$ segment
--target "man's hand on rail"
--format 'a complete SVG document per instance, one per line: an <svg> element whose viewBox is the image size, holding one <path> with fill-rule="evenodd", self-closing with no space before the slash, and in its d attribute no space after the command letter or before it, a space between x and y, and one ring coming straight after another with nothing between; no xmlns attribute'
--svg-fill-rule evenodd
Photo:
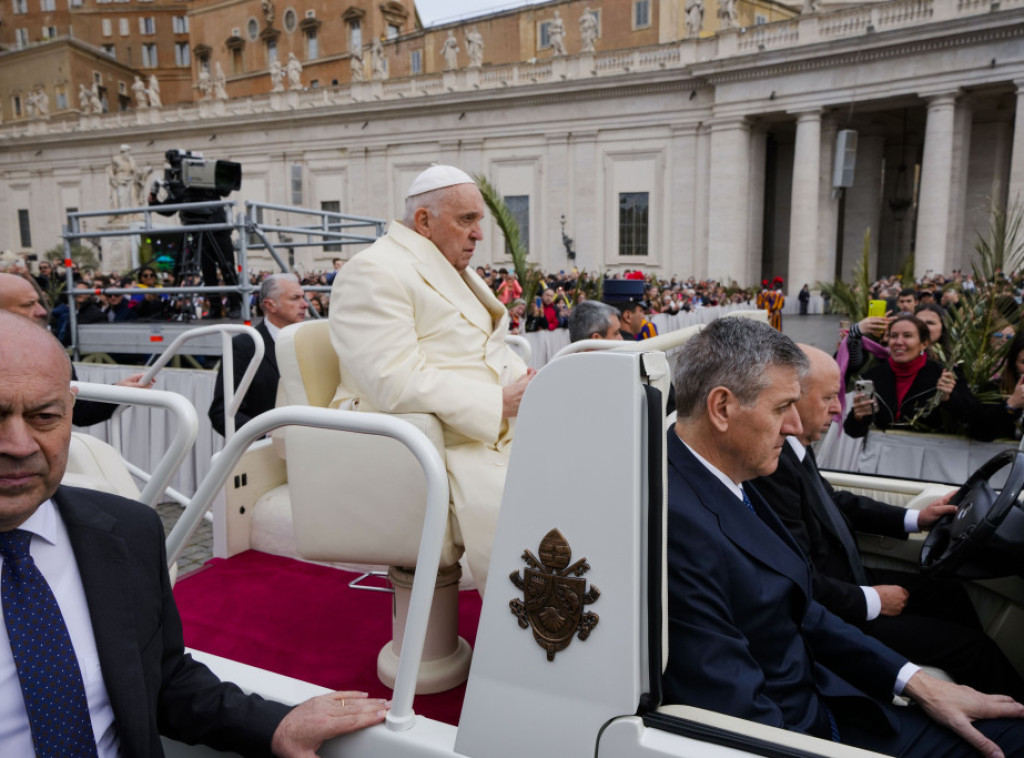
<svg viewBox="0 0 1024 758"><path fill-rule="evenodd" d="M115 386L131 387L143 389L148 389L152 387L156 380L152 380L147 384L142 384L141 381L144 375L143 373L137 373L132 375L131 375L120 381L115 383Z"/></svg>
<svg viewBox="0 0 1024 758"><path fill-rule="evenodd" d="M272 738L272 752L282 758L314 758L320 746L325 740L382 722L390 706L390 701L377 698L368 698L366 692L340 691L309 699L292 709L279 724Z"/></svg>

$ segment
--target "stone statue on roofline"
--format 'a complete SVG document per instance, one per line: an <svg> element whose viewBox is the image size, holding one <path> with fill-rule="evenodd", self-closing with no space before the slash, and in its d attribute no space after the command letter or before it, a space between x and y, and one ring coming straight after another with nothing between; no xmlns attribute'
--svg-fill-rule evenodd
<svg viewBox="0 0 1024 758"><path fill-rule="evenodd" d="M155 75L151 75L149 79L149 86L147 90L147 94L149 101L150 107L157 108L162 107L162 102L159 83Z"/></svg>
<svg viewBox="0 0 1024 758"><path fill-rule="evenodd" d="M469 66L473 68L477 68L481 67L483 63L484 45L483 38L475 26L466 31L465 38L469 60Z"/></svg>
<svg viewBox="0 0 1024 758"><path fill-rule="evenodd" d="M589 6L584 8L583 12L579 19L579 23L581 40L581 52L586 53L593 53L595 50L595 43L598 32L598 25L597 18Z"/></svg>
<svg viewBox="0 0 1024 758"><path fill-rule="evenodd" d="M383 80L387 78L387 71L382 42L378 39L375 39L371 47L371 60L372 78L375 80Z"/></svg>
<svg viewBox="0 0 1024 758"><path fill-rule="evenodd" d="M148 109L149 105L146 93L146 85L138 75L134 75L134 80L131 86L137 109Z"/></svg>
<svg viewBox="0 0 1024 758"><path fill-rule="evenodd" d="M224 100L229 99L226 90L226 76L219 61L215 65L213 80L213 97L217 100Z"/></svg>
<svg viewBox="0 0 1024 758"><path fill-rule="evenodd" d="M565 38L566 31L564 23L561 19L557 8L554 12L554 18L548 23L548 36L553 56L563 56L567 55L564 38Z"/></svg>
<svg viewBox="0 0 1024 758"><path fill-rule="evenodd" d="M303 90L301 76L303 68L301 63L293 53L289 53L288 62L286 68L290 90Z"/></svg>
<svg viewBox="0 0 1024 758"><path fill-rule="evenodd" d="M449 30L440 52L445 61L445 70L453 70L457 68L457 56L459 48L453 32Z"/></svg>
<svg viewBox="0 0 1024 758"><path fill-rule="evenodd" d="M719 0L718 15L720 22L720 26L722 30L730 30L736 28L738 24L736 5L736 0Z"/></svg>
<svg viewBox="0 0 1024 758"><path fill-rule="evenodd" d="M360 53L352 53L350 59L350 77L352 82L361 82L365 81L364 61Z"/></svg>
<svg viewBox="0 0 1024 758"><path fill-rule="evenodd" d="M272 84L272 92L284 92L284 87L283 83L284 77L284 70L279 61L276 59L272 61L269 71Z"/></svg>
<svg viewBox="0 0 1024 758"><path fill-rule="evenodd" d="M685 14L687 37L695 38L699 36L702 28L705 8L704 7L704 0L687 0L685 8Z"/></svg>

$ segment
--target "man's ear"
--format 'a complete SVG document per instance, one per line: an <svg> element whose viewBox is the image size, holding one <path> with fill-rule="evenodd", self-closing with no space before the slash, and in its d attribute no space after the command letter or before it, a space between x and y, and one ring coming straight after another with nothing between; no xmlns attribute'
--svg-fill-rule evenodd
<svg viewBox="0 0 1024 758"><path fill-rule="evenodd" d="M425 238L430 239L430 214L427 208L421 207L416 210L413 217L414 221L415 231Z"/></svg>
<svg viewBox="0 0 1024 758"><path fill-rule="evenodd" d="M708 419L715 429L725 433L728 429L731 416L732 405L735 399L734 395L726 388L721 385L712 389L707 400Z"/></svg>

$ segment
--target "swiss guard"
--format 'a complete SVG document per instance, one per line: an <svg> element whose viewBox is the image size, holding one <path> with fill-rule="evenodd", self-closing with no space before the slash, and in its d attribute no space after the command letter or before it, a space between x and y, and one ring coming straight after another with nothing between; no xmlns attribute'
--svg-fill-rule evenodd
<svg viewBox="0 0 1024 758"><path fill-rule="evenodd" d="M756 301L757 308L768 311L768 321L769 325L782 332L782 311L785 301L785 297L782 291L783 283L782 277L776 276L773 280L770 289L768 279L762 281L762 290L758 295Z"/></svg>

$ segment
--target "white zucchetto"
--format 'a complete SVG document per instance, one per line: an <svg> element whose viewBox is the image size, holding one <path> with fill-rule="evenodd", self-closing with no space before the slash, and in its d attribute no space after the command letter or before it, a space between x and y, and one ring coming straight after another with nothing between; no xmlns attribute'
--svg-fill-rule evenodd
<svg viewBox="0 0 1024 758"><path fill-rule="evenodd" d="M434 165L419 174L411 183L406 198L411 197L435 190L461 184L475 184L474 180L465 172L455 167L446 165Z"/></svg>

